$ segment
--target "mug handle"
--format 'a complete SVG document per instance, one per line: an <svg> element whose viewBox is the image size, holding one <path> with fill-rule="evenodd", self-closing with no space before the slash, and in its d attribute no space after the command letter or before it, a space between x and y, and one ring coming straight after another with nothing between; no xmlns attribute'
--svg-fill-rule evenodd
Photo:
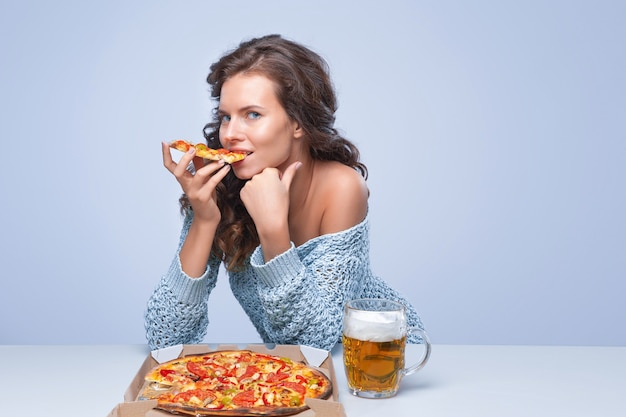
<svg viewBox="0 0 626 417"><path fill-rule="evenodd" d="M410 367L404 369L402 374L405 376L410 375L418 371L423 368L426 364L430 356L431 352L431 343L427 333L423 330L417 327L411 327L407 329L407 335L412 334L419 334L422 338L425 349L424 353L422 357L418 363Z"/></svg>

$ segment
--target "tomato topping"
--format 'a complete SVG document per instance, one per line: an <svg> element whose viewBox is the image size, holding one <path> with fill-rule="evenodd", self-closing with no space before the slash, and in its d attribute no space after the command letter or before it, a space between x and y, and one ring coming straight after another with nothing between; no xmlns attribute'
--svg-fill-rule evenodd
<svg viewBox="0 0 626 417"><path fill-rule="evenodd" d="M209 377L209 376L205 369L196 362L187 362L187 370L193 374L201 378L205 378Z"/></svg>
<svg viewBox="0 0 626 417"><path fill-rule="evenodd" d="M240 407L252 407L256 401L255 394L253 390L249 390L247 391L241 392L237 394L233 397L232 402L236 405Z"/></svg>
<svg viewBox="0 0 626 417"><path fill-rule="evenodd" d="M217 397L209 391L198 389L193 389L186 391L182 392L173 397L173 401L178 402L182 401L187 402L193 397L197 397L200 401L205 402L205 400L210 399L210 401L214 400Z"/></svg>
<svg viewBox="0 0 626 417"><path fill-rule="evenodd" d="M308 380L304 377L301 375L296 375L296 379L301 383L306 385L308 384Z"/></svg>
<svg viewBox="0 0 626 417"><path fill-rule="evenodd" d="M161 376L166 377L171 374L175 373L175 371L173 370L165 369L161 369L160 372Z"/></svg>
<svg viewBox="0 0 626 417"><path fill-rule="evenodd" d="M289 381L285 381L280 384L280 386L281 386L289 389L303 395L306 393L306 388L300 384L293 382Z"/></svg>
<svg viewBox="0 0 626 417"><path fill-rule="evenodd" d="M271 383L275 382L279 382L283 380L288 378L290 375L287 373L278 373L270 372L267 376L267 377L266 381Z"/></svg>
<svg viewBox="0 0 626 417"><path fill-rule="evenodd" d="M182 151L186 151L189 150L191 145L187 142L183 140L176 140L172 142L171 142L170 146Z"/></svg>
<svg viewBox="0 0 626 417"><path fill-rule="evenodd" d="M257 366L251 365L249 366L247 366L247 367L243 374L242 374L240 378L242 379L251 377L255 374L259 372L259 368Z"/></svg>
<svg viewBox="0 0 626 417"><path fill-rule="evenodd" d="M225 377L228 376L232 376L228 370L228 369L220 365L219 365L212 363L205 364L212 369L217 376Z"/></svg>

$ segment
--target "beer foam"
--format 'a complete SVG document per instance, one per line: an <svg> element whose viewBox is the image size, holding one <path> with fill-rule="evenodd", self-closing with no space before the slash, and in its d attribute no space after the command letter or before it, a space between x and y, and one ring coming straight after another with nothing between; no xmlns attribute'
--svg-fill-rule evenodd
<svg viewBox="0 0 626 417"><path fill-rule="evenodd" d="M344 327L343 332L346 336L359 340L377 342L385 342L399 339L403 337L405 329L405 322L399 316L397 312L352 311L349 315L348 319L344 321Z"/></svg>

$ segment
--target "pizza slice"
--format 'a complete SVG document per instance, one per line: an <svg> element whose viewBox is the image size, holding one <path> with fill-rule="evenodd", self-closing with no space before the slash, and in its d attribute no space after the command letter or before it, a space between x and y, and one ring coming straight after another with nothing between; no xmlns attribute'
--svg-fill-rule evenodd
<svg viewBox="0 0 626 417"><path fill-rule="evenodd" d="M248 155L244 152L230 151L226 149L212 149L201 143L193 144L184 140L176 140L169 143L169 146L182 152L186 152L193 147L196 149L196 155L202 158L215 161L223 160L227 163L231 164L242 160Z"/></svg>

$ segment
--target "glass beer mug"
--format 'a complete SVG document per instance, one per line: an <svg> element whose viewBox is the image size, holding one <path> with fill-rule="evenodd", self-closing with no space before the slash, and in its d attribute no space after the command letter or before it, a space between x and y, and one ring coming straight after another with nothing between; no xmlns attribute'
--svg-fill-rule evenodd
<svg viewBox="0 0 626 417"><path fill-rule="evenodd" d="M398 390L401 379L420 370L426 363L430 355L431 347L427 333L416 327L407 327L405 308L402 304L393 301L381 299L361 299L349 301L345 306L342 337L344 365L349 388L353 395L368 398L385 398L394 396ZM405 350L407 335L418 334L422 337L425 349L421 359L413 366L405 367Z"/></svg>

